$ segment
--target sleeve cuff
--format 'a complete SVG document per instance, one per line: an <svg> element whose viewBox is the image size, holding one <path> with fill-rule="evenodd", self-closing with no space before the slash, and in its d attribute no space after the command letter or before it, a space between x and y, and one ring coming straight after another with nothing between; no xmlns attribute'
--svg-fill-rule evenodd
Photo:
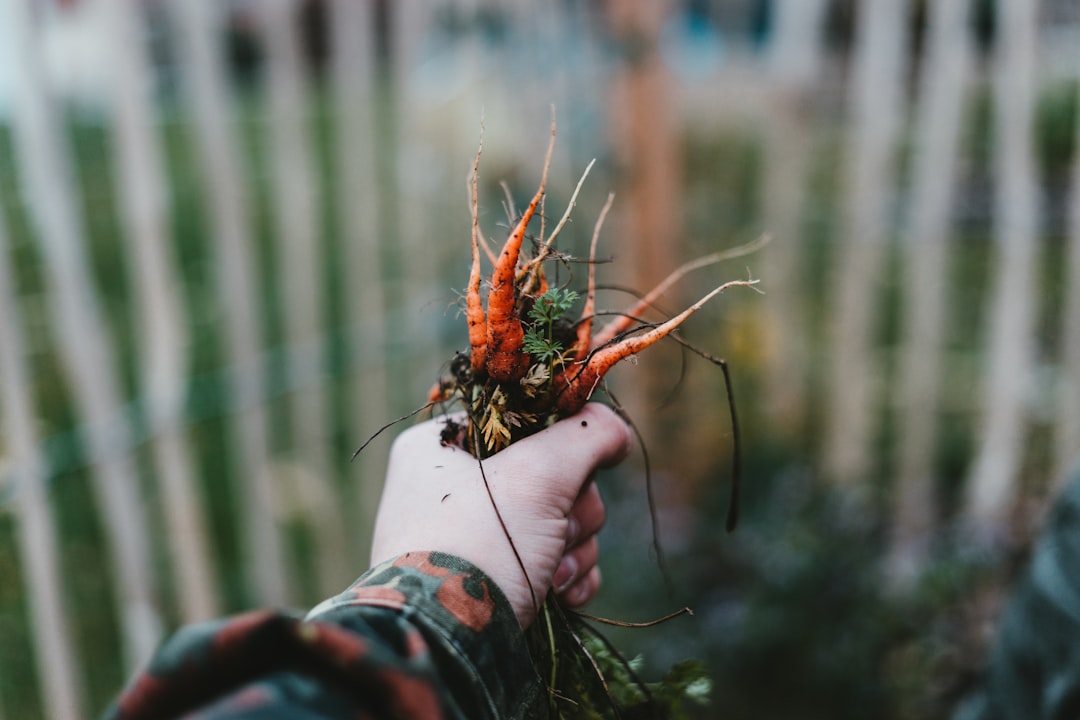
<svg viewBox="0 0 1080 720"><path fill-rule="evenodd" d="M404 618L417 625L434 650L459 667L461 679L466 680L471 693L478 695L493 717L502 718L530 717L542 698L542 688L527 651L524 635L508 601L494 582L474 565L460 558L437 552L410 552L378 565L365 573L343 593L320 604L307 615L309 620L332 621L339 613L365 606L388 608L400 612Z"/></svg>

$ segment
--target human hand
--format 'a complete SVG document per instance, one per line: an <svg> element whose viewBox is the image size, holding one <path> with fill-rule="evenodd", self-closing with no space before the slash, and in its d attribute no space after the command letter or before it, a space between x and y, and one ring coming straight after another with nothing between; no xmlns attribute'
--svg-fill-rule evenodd
<svg viewBox="0 0 1080 720"><path fill-rule="evenodd" d="M552 585L567 605L578 606L592 598L600 584L597 534L604 521L604 505L590 475L598 468L613 466L626 457L633 443L628 426L607 407L591 402L579 413L514 444L483 461L483 472L505 526L501 525L485 488L478 460L460 448L444 446L439 441L444 422L437 419L420 424L402 433L393 444L386 480L376 520L372 548L372 565L410 551L440 551L460 557L482 569L506 595L523 628L535 618L534 601L541 604ZM528 575L532 592L506 535L508 531Z"/></svg>

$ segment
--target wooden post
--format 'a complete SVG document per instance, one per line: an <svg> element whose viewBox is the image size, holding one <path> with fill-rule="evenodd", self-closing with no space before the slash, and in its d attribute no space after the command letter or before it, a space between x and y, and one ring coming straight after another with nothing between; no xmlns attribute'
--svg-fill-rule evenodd
<svg viewBox="0 0 1080 720"><path fill-rule="evenodd" d="M1032 130L1035 102L1035 52L1037 7L1035 0L1012 0L997 3L995 88L996 168L995 205L997 215L994 228L997 251L997 274L991 296L990 333L985 381L985 410L978 454L970 474L963 513L972 530L983 540L990 541L1002 535L1016 491L1023 458L1024 430L1026 426L1025 394L1031 380L1036 289L1037 193L1032 143Z"/></svg>
<svg viewBox="0 0 1080 720"><path fill-rule="evenodd" d="M178 51L187 91L195 109L196 135L220 271L219 288L226 326L225 336L228 359L234 371L230 399L239 449L236 471L241 484L251 600L261 605L286 605L290 600L284 552L276 516L275 493L271 479L267 420L264 406L265 376L259 355L261 340L256 304L260 296L244 180L237 156L238 139L230 129L225 65L218 46L220 5L210 0L189 0L168 5L178 27Z"/></svg>
<svg viewBox="0 0 1080 720"><path fill-rule="evenodd" d="M611 236L621 238L610 251L620 264L620 272L628 272L629 286L646 292L678 265L683 212L681 151L672 77L659 54L659 36L671 9L670 4L645 0L627 0L607 5L614 43L621 49L621 62L614 76L610 113L615 157L622 173ZM656 409L664 392L670 387L660 352L643 353L637 365L623 370L615 376L615 382L628 381L617 395L646 437L655 437L662 421ZM668 464L667 446L658 442L651 451L658 468ZM680 301L667 299L673 306L681 306ZM670 487L677 492L687 489Z"/></svg>
<svg viewBox="0 0 1080 720"><path fill-rule="evenodd" d="M85 236L74 189L67 142L60 124L61 113L50 102L28 2L18 0L5 3L12 42L11 57L19 72L15 73L14 119L15 145L40 237L50 298L51 326L62 362L70 378L79 419L83 422L92 470L91 476L113 564L115 593L123 621L126 666L130 669L143 664L150 656L163 632L150 555L151 541L133 457L131 428L121 412L122 403L118 371L103 313L90 277Z"/></svg>
<svg viewBox="0 0 1080 720"><path fill-rule="evenodd" d="M875 381L878 371L872 340L880 287L881 269L890 235L890 204L894 194L893 155L903 107L903 61L905 56L908 3L902 0L867 0L859 6L851 82L849 142L847 148L842 234L837 245L828 303L830 323L829 397L823 465L830 480L854 489L869 473L871 447L878 424Z"/></svg>
<svg viewBox="0 0 1080 720"><path fill-rule="evenodd" d="M15 496L15 517L21 566L26 579L28 611L45 716L58 720L78 720L84 716L81 705L84 697L81 679L77 671L75 650L65 605L57 529L49 506L45 459L42 455L36 429L39 420L34 414L30 389L33 385L32 370L23 352L26 345L17 313L18 304L12 276L4 218L0 215L0 409L7 453L14 471L10 479Z"/></svg>
<svg viewBox="0 0 1080 720"><path fill-rule="evenodd" d="M946 286L949 264L950 215L971 50L968 25L968 0L941 0L930 5L926 47L920 85L914 149L910 218L905 228L904 332L898 389L900 417L899 469L895 489L890 544L886 568L887 583L900 592L910 588L924 565L937 518L934 478L941 368L946 308Z"/></svg>
<svg viewBox="0 0 1080 720"><path fill-rule="evenodd" d="M156 468L163 495L163 514L168 525L167 540L175 570L181 618L185 623L208 619L220 613L220 597L210 557L208 531L195 479L190 446L181 427L184 410L188 343L168 225L168 203L161 141L155 128L152 92L151 60L138 26L139 12L122 0L104 0L113 83L110 100L115 130L112 141L128 245L134 262L136 299L133 306L140 332L141 382L151 427Z"/></svg>

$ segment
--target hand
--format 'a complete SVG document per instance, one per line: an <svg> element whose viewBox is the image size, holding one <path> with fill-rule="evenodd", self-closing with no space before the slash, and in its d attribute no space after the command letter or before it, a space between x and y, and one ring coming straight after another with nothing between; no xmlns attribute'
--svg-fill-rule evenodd
<svg viewBox="0 0 1080 720"><path fill-rule="evenodd" d="M507 530L501 525L486 491L478 460L460 448L440 445L440 434L446 421L432 420L405 431L395 440L375 526L371 557L373 565L409 551L440 551L460 557L482 569L507 596L523 628L535 618L534 595L537 604L542 603L552 584L567 604L575 607L591 599L600 585L597 534L604 521L604 505L590 475L598 468L613 466L626 457L633 443L628 426L607 407L591 402L579 413L514 444L483 461L483 471ZM509 532L531 582L532 593L505 533Z"/></svg>

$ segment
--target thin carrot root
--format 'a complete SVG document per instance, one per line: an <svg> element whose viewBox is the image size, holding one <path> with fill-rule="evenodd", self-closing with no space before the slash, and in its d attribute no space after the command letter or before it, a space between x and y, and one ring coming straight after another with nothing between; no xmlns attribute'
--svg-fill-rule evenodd
<svg viewBox="0 0 1080 720"><path fill-rule="evenodd" d="M557 391L556 408L561 416L569 416L579 411L589 399L605 374L618 362L645 349L667 336L714 297L732 287L757 285L758 281L751 279L743 281L731 281L715 288L684 311L665 322L639 335L633 335L594 350L582 365L565 366L555 380Z"/></svg>
<svg viewBox="0 0 1080 720"><path fill-rule="evenodd" d="M578 362L584 361L590 348L593 322L595 314L596 290L596 279L595 275L596 263L596 250L600 233L607 215L614 201L615 194L610 192L595 225L590 247L587 291L581 316L576 329L575 355L574 359Z"/></svg>
<svg viewBox="0 0 1080 720"><path fill-rule="evenodd" d="M603 346L619 335L629 330L641 315L645 312L671 287L686 275L694 270L754 253L770 242L771 238L768 234L763 234L751 242L726 250L716 252L688 262L673 271L629 309L611 321L596 333L592 341L592 348Z"/></svg>

